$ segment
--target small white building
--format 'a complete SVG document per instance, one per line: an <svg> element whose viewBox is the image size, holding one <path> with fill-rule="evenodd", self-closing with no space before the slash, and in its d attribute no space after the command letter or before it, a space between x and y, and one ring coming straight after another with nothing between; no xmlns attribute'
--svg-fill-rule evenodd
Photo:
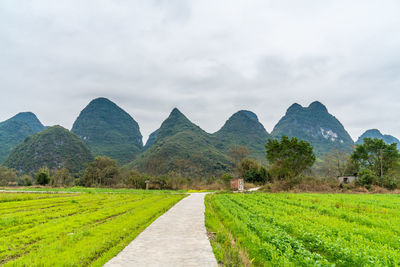
<svg viewBox="0 0 400 267"><path fill-rule="evenodd" d="M340 183L347 184L355 181L358 178L355 176L339 176L338 178L337 176L337 181Z"/></svg>

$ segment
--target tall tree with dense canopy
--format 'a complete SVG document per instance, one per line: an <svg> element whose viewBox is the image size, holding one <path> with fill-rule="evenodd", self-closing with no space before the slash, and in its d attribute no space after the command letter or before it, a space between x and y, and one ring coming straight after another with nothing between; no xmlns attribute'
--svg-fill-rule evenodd
<svg viewBox="0 0 400 267"><path fill-rule="evenodd" d="M102 156L98 156L90 164L86 169L84 174L82 180L83 185L88 186L109 186L117 183L120 175L119 169L116 161L108 157Z"/></svg>
<svg viewBox="0 0 400 267"><path fill-rule="evenodd" d="M280 140L274 139L268 139L266 146L267 159L271 165L270 168L270 173L276 178L280 179L291 178L297 176L302 173L310 169L315 162L316 158L313 152L313 148L308 142L298 139L294 137L290 138L286 136L282 136Z"/></svg>
<svg viewBox="0 0 400 267"><path fill-rule="evenodd" d="M357 168L359 170L367 169L371 171L377 176L381 177L385 175L389 170L393 168L396 163L400 158L400 155L396 143L386 144L384 140L376 138L363 138L363 144L357 145L351 157Z"/></svg>

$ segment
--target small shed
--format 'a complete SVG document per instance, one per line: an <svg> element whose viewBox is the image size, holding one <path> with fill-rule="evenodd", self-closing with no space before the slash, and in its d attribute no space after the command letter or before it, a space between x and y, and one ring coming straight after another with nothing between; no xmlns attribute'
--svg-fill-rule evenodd
<svg viewBox="0 0 400 267"><path fill-rule="evenodd" d="M355 181L357 177L355 176L339 176L338 178L337 176L337 181L340 183L347 184Z"/></svg>
<svg viewBox="0 0 400 267"><path fill-rule="evenodd" d="M242 179L231 179L230 181L230 185L231 189L239 191L244 191L244 180Z"/></svg>

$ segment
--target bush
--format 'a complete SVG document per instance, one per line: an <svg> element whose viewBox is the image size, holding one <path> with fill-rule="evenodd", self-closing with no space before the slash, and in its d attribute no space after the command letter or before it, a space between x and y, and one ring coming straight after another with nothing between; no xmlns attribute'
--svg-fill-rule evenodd
<svg viewBox="0 0 400 267"><path fill-rule="evenodd" d="M17 174L15 170L0 166L0 186L6 186L13 183L17 182Z"/></svg>
<svg viewBox="0 0 400 267"><path fill-rule="evenodd" d="M18 186L31 186L33 184L33 180L31 176L27 175L23 175L23 176L18 178L17 182Z"/></svg>
<svg viewBox="0 0 400 267"><path fill-rule="evenodd" d="M65 168L60 168L62 169L57 170L51 178L51 184L56 186L60 186L65 185L70 186L74 184L74 180L69 171Z"/></svg>
<svg viewBox="0 0 400 267"><path fill-rule="evenodd" d="M47 185L50 181L49 170L46 166L45 168L41 168L36 174L35 176L36 180L36 183L40 185Z"/></svg>
<svg viewBox="0 0 400 267"><path fill-rule="evenodd" d="M113 185L118 184L120 176L120 172L118 167L116 161L108 157L99 156L94 159L86 169L84 174L80 182L82 184L85 186L109 186Z"/></svg>
<svg viewBox="0 0 400 267"><path fill-rule="evenodd" d="M376 184L378 178L374 173L373 171L367 169L363 169L365 170L360 171L358 175L357 184L369 188L371 185Z"/></svg>
<svg viewBox="0 0 400 267"><path fill-rule="evenodd" d="M230 180L234 178L232 174L230 173L223 173L220 178L223 183L225 184L229 184L230 182Z"/></svg>
<svg viewBox="0 0 400 267"><path fill-rule="evenodd" d="M388 170L390 171L385 175L382 178L381 182L381 186L382 186L389 189L394 189L399 188L400 182L400 174L397 172L392 170Z"/></svg>
<svg viewBox="0 0 400 267"><path fill-rule="evenodd" d="M240 164L238 168L239 176L243 178L246 182L251 183L255 183L264 184L268 181L270 180L269 177L267 170L261 165L256 161L253 159L244 159Z"/></svg>
<svg viewBox="0 0 400 267"><path fill-rule="evenodd" d="M128 187L138 189L142 189L146 188L146 182L145 184L146 178L141 173L135 170L131 170L127 171L124 170L122 174L123 178L123 184Z"/></svg>

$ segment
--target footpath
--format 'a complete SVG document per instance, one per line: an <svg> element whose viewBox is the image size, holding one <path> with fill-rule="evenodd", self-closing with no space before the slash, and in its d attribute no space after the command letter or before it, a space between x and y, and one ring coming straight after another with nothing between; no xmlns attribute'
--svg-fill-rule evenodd
<svg viewBox="0 0 400 267"><path fill-rule="evenodd" d="M218 266L208 239L204 222L204 210L205 212L204 199L206 193L194 193L180 201L176 205L156 220L130 243L125 249L103 266L109 267L116 266L160 266L167 267L172 266L176 267L183 266L205 266L209 267Z"/></svg>

